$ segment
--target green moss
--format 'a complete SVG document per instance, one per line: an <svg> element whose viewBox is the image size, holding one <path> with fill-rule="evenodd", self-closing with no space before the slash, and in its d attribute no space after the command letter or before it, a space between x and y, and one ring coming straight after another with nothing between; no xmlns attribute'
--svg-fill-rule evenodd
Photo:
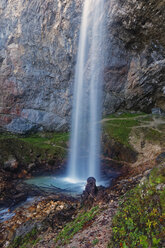
<svg viewBox="0 0 165 248"><path fill-rule="evenodd" d="M104 130L110 137L115 139L115 140L128 147L132 147L131 146L129 142L129 139L132 128L139 125L139 121L132 118L133 119L126 119L118 120L120 119L106 121L104 124L103 128Z"/></svg>
<svg viewBox="0 0 165 248"><path fill-rule="evenodd" d="M65 226L63 230L60 232L55 240L55 243L60 242L60 245L64 245L70 242L68 241L78 232L84 228L85 224L86 224L94 218L99 211L99 207L97 206L95 207L93 207L90 211L86 212L83 212L78 215L76 219L72 222L71 222Z"/></svg>
<svg viewBox="0 0 165 248"><path fill-rule="evenodd" d="M129 140L129 135L131 130L127 129L129 128L120 127L119 129L110 125L107 127L106 128L106 133L109 134L110 137L115 139L115 141L117 141L128 147L130 147Z"/></svg>
<svg viewBox="0 0 165 248"><path fill-rule="evenodd" d="M140 138L141 134L144 139L144 140L148 140L154 142L154 143L158 143L162 142L165 143L165 137L164 133L165 123L159 124L158 125L159 121L155 122L156 127L151 127L149 122L153 122L153 116L142 113L125 113L121 114L115 114L107 116L103 121L103 129L105 133L109 135L109 137L122 144L127 147L132 148L131 144L130 143L130 136L131 136L135 134L137 135L135 136ZM160 123L165 120L161 118ZM158 126L161 126L160 130Z"/></svg>
<svg viewBox="0 0 165 248"><path fill-rule="evenodd" d="M39 234L37 228L33 228L31 231L24 236L20 236L15 239L14 240L9 246L9 248L25 248L31 246L31 247L39 242L40 238L37 238L38 234Z"/></svg>
<svg viewBox="0 0 165 248"><path fill-rule="evenodd" d="M99 240L97 238L93 240L92 243L94 246L98 244L99 242Z"/></svg>
<svg viewBox="0 0 165 248"><path fill-rule="evenodd" d="M150 141L160 141L162 137L162 133L157 130L152 128L145 129L145 133L144 131L145 137L144 135L145 139L146 139Z"/></svg>
<svg viewBox="0 0 165 248"><path fill-rule="evenodd" d="M42 163L42 161L47 161L53 159L61 160L62 159L66 156L67 151L66 147L68 146L66 144L69 138L69 134L67 133L40 133L26 136L14 135L7 133L3 134L0 134L0 146L1 156L0 161L2 164L11 157L15 157L22 165L29 163L37 162L36 161L36 160L40 163Z"/></svg>
<svg viewBox="0 0 165 248"><path fill-rule="evenodd" d="M149 179L149 181L150 185L154 186L158 184L165 183L165 169L163 166L161 169L161 174L160 171L158 168L154 168L151 173Z"/></svg>
<svg viewBox="0 0 165 248"><path fill-rule="evenodd" d="M147 115L143 116L142 116L138 118L140 120L145 122L149 122L153 121L153 117L154 116L150 115L145 116Z"/></svg>
<svg viewBox="0 0 165 248"><path fill-rule="evenodd" d="M110 248L129 247L129 248L140 247L149 248L147 247L157 248L162 247L165 229L164 222L165 224L165 190L157 185L165 182L164 173L164 168L163 166L153 170L149 178L145 182L129 192L125 198L121 203L117 213L113 220L112 231L112 237L110 243L108 247Z"/></svg>
<svg viewBox="0 0 165 248"><path fill-rule="evenodd" d="M144 116L148 114L141 112L132 113L130 112L126 112L124 113L119 113L111 114L107 116L104 117L107 118L133 118L141 116Z"/></svg>
<svg viewBox="0 0 165 248"><path fill-rule="evenodd" d="M128 127L130 128L136 126L137 126L141 123L139 121L132 118L133 119L124 119L118 120L120 119L110 120L105 123L112 125L114 125L118 127L123 127L128 128Z"/></svg>
<svg viewBox="0 0 165 248"><path fill-rule="evenodd" d="M29 143L41 148L49 148L53 146L51 145L62 146L63 148L66 147L66 142L68 141L69 135L68 133L39 133L37 134L21 138L21 140Z"/></svg>
<svg viewBox="0 0 165 248"><path fill-rule="evenodd" d="M4 139L16 138L17 136L11 133L7 133L3 132L5 133L0 133L0 141Z"/></svg>

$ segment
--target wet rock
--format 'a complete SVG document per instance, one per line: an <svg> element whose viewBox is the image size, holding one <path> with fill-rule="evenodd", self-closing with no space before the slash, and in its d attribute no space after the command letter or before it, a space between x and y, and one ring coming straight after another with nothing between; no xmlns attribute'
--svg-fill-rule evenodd
<svg viewBox="0 0 165 248"><path fill-rule="evenodd" d="M28 168L27 168L30 172L31 170L32 169L36 166L34 163L30 163L29 165L28 163Z"/></svg>
<svg viewBox="0 0 165 248"><path fill-rule="evenodd" d="M96 186L96 179L92 177L89 177L87 180L87 184L86 185L84 193L85 191L85 193L94 197L96 196L98 190Z"/></svg>
<svg viewBox="0 0 165 248"><path fill-rule="evenodd" d="M8 171L4 171L0 170L0 207L13 207L18 204L24 201L29 197L34 196L39 196L46 195L46 193L42 190L35 186L31 186L27 184L23 183L19 180L14 178L12 173Z"/></svg>
<svg viewBox="0 0 165 248"><path fill-rule="evenodd" d="M0 238L0 246L2 247L6 242L10 242L14 239L20 237L21 239L28 233L35 229L37 233L48 230L48 228L53 229L53 231L57 231L57 230L62 228L66 223L66 222L71 220L73 216L76 212L78 206L78 202L74 199L74 200L70 197L63 198L64 201L58 200L58 196L50 195L50 196L39 198L35 198L31 203L27 203L19 207L14 210L15 215L9 220L0 224L1 231Z"/></svg>
<svg viewBox="0 0 165 248"><path fill-rule="evenodd" d="M96 179L92 177L90 177L87 179L87 183L85 189L82 194L81 197L81 202L86 208L90 208L93 204L96 204L100 202L103 202L108 199L108 198L105 187L101 186L97 187L96 184Z"/></svg>
<svg viewBox="0 0 165 248"><path fill-rule="evenodd" d="M91 207L96 200L96 198L98 190L96 186L96 179L92 177L90 177L87 179L87 183L85 189L82 194L81 197L81 201L82 205L83 205L88 208L89 207Z"/></svg>
<svg viewBox="0 0 165 248"><path fill-rule="evenodd" d="M27 193L25 192L21 192L19 193L18 193L14 195L13 194L12 205L15 205L26 200L27 198Z"/></svg>

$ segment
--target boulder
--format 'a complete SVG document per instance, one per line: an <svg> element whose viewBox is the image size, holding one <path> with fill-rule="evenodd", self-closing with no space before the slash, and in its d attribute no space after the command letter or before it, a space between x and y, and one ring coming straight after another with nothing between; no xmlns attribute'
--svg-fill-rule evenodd
<svg viewBox="0 0 165 248"><path fill-rule="evenodd" d="M93 207L91 206L97 204L99 204L98 203L107 201L108 200L108 196L106 192L106 188L102 186L97 187L96 184L96 179L94 177L90 177L87 179L87 183L85 189L82 194L81 197L81 204L87 208Z"/></svg>
<svg viewBox="0 0 165 248"><path fill-rule="evenodd" d="M10 159L4 162L3 170L4 168L4 170L13 171L18 169L18 161L14 158L10 158Z"/></svg>

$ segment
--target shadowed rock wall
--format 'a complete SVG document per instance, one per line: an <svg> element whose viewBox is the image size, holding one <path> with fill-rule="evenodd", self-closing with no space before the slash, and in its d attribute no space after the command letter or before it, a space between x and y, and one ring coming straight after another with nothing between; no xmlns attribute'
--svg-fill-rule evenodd
<svg viewBox="0 0 165 248"><path fill-rule="evenodd" d="M115 111L119 109L130 109L150 112L153 107L158 107L165 111L165 13L165 2L161 0L151 0L147 1L143 0L138 1L136 0L113 0L110 2L109 15L108 21L109 19L108 27L110 35L108 48L109 60L107 67L105 70L105 89L106 95L104 104L106 111L106 113Z"/></svg>
<svg viewBox="0 0 165 248"><path fill-rule="evenodd" d="M43 0L39 1L35 0L30 1L22 0L1 0L0 5L0 119L0 125L11 131L22 133L34 129L43 128L49 130L67 130L70 119L72 95L77 48L82 7L83 0ZM104 115L119 110L131 109L149 112L155 106L165 110L165 8L165 4L163 0L150 0L146 2L145 0L106 0L106 17L107 29L105 43L107 61L104 72Z"/></svg>

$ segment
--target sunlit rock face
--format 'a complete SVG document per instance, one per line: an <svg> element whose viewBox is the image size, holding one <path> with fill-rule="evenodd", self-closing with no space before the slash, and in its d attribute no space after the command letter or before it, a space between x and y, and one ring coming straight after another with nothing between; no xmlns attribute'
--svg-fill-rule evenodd
<svg viewBox="0 0 165 248"><path fill-rule="evenodd" d="M43 128L49 130L66 130L70 121L74 76L82 7L83 0L43 0L39 1L35 0L30 1L16 0L0 0L0 125L5 126L8 130L20 133ZM164 1L160 0L107 0L107 33L109 36L105 42L105 48L107 52L107 64L104 70L104 93L103 98L104 110L104 114L110 113L120 109L130 109L146 111L151 111L151 108L155 106L165 110L165 8Z"/></svg>
<svg viewBox="0 0 165 248"><path fill-rule="evenodd" d="M7 130L18 132L22 132L43 127L49 130L55 129L58 130L66 130L68 121L68 116L70 113L72 88L75 60L75 56L77 52L77 47L82 5L82 1L76 0L34 0L30 1L14 0L1 0L0 3L0 93L0 119L1 125L7 125Z"/></svg>

